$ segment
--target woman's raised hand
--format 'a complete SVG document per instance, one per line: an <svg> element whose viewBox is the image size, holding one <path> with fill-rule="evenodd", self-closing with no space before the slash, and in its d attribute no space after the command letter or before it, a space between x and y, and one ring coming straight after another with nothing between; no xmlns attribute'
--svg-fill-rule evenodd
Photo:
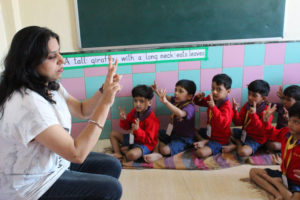
<svg viewBox="0 0 300 200"><path fill-rule="evenodd" d="M115 63L112 62L112 58L113 57L109 56L109 62L108 71L105 82L103 85L103 99L104 103L111 105L113 104L116 93L121 90L121 86L119 83L122 77L116 74L117 64L118 66L118 60L116 59Z"/></svg>

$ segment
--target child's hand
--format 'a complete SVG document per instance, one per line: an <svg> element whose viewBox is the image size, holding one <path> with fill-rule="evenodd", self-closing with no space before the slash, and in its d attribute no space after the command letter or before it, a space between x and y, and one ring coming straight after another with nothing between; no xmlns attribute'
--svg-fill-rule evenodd
<svg viewBox="0 0 300 200"><path fill-rule="evenodd" d="M158 94L158 90L156 81L154 81L154 84L150 86L155 93Z"/></svg>
<svg viewBox="0 0 300 200"><path fill-rule="evenodd" d="M239 107L239 105L236 101L235 98L232 98L232 102L233 106L232 106L234 111L238 111Z"/></svg>
<svg viewBox="0 0 300 200"><path fill-rule="evenodd" d="M212 94L210 92L209 98L210 96L209 101L207 101L208 106L211 108L213 108L215 106L215 102L214 102Z"/></svg>
<svg viewBox="0 0 300 200"><path fill-rule="evenodd" d="M300 180L300 170L295 169L294 171L293 169L294 175L295 177L299 179L297 180Z"/></svg>
<svg viewBox="0 0 300 200"><path fill-rule="evenodd" d="M249 110L250 112L252 114L256 113L256 101L255 103L254 101L252 107L251 105Z"/></svg>
<svg viewBox="0 0 300 200"><path fill-rule="evenodd" d="M196 99L200 101L205 97L205 93L203 92L199 92L201 93L197 93L195 96Z"/></svg>
<svg viewBox="0 0 300 200"><path fill-rule="evenodd" d="M281 99L283 99L284 95L283 92L283 88L281 85L280 87L276 94L277 94L277 96Z"/></svg>
<svg viewBox="0 0 300 200"><path fill-rule="evenodd" d="M139 129L139 119L135 119L134 123L131 124L132 129L132 133L133 132Z"/></svg>
<svg viewBox="0 0 300 200"><path fill-rule="evenodd" d="M166 89L162 89L158 90L158 92L159 100L164 104L166 104L168 100L167 99L166 94L167 96L167 92Z"/></svg>
<svg viewBox="0 0 300 200"><path fill-rule="evenodd" d="M288 121L289 120L289 116L288 111L284 106L283 109L284 111L283 118Z"/></svg>
<svg viewBox="0 0 300 200"><path fill-rule="evenodd" d="M264 122L268 122L270 117L275 111L277 108L276 109L276 105L275 103L272 107L271 105L269 102L268 107L264 112L263 110L263 120Z"/></svg>
<svg viewBox="0 0 300 200"><path fill-rule="evenodd" d="M125 120L126 118L126 114L125 107L121 108L120 105L118 108L120 112L120 118L121 120Z"/></svg>

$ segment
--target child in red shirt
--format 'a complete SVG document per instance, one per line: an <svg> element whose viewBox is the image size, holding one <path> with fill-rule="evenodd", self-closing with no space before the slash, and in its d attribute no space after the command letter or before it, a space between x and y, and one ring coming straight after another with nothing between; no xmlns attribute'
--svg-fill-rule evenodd
<svg viewBox="0 0 300 200"><path fill-rule="evenodd" d="M267 109L264 113L264 121L267 122L266 129L273 128L278 138L281 138L281 154L282 160L281 167L281 171L277 170L256 168L252 168L250 171L250 176L251 180L268 192L275 199L300 199L300 179L299 175L300 165L300 102L296 102L288 111L289 114L288 127L285 127L278 130L271 126L268 122L270 115L276 110L276 106Z"/></svg>
<svg viewBox="0 0 300 200"><path fill-rule="evenodd" d="M116 131L112 131L110 135L110 139L114 152L113 156L119 159L122 159L122 153L125 154L127 161L133 161L138 159L152 152L158 141L159 120L155 115L151 108L152 100L154 95L151 87L144 85L137 85L132 91L133 100L133 104L134 108L126 116L125 109L120 108L120 127L131 132L128 134L123 134ZM120 144L122 145L122 149L120 149Z"/></svg>
<svg viewBox="0 0 300 200"><path fill-rule="evenodd" d="M270 86L266 81L262 80L256 80L251 82L248 86L248 101L242 108L238 113L238 106L235 100L233 98L233 107L234 113L233 120L234 124L238 126L242 126L242 129L233 129L233 140L237 147L237 151L238 155L244 157L252 155L256 152L259 147L263 145L267 141L268 137L268 132L265 127L263 121L263 111L267 109L268 107L266 100L270 90ZM271 115L268 123L271 123L273 116ZM235 145L231 143L232 149L234 149Z"/></svg>
<svg viewBox="0 0 300 200"><path fill-rule="evenodd" d="M276 112L278 113L277 118L276 129L279 129L287 126L288 124L288 113L287 109L289 109L296 101L300 101L300 87L296 85L293 85L289 86L283 91L281 86L277 94L277 95L282 101L282 103L280 103L276 104ZM267 148L272 151L280 151L281 149L281 142L280 138L275 137L272 133L270 136L266 144Z"/></svg>
<svg viewBox="0 0 300 200"><path fill-rule="evenodd" d="M194 147L196 148L196 155L201 158L216 154L222 151L223 146L228 144L231 135L231 131L230 127L233 115L232 107L228 99L228 95L231 90L232 79L228 75L224 74L218 74L213 77L212 82L212 87L211 94L204 98L204 92L200 93L194 97L194 101L195 105L203 106L208 107L207 112L208 119L207 122L207 128L201 128L199 132L203 140L194 143Z"/></svg>

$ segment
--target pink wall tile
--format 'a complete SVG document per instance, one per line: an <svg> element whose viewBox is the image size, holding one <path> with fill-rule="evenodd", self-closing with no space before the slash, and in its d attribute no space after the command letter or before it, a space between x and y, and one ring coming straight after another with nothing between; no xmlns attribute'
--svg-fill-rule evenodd
<svg viewBox="0 0 300 200"><path fill-rule="evenodd" d="M285 56L285 47L286 47L285 43L273 43L269 44L266 44L265 53L265 65L271 65L284 64Z"/></svg>
<svg viewBox="0 0 300 200"><path fill-rule="evenodd" d="M85 92L85 85L84 78L71 78L69 79L62 79L61 82L62 84L71 95L80 100L82 100L86 99Z"/></svg>
<svg viewBox="0 0 300 200"><path fill-rule="evenodd" d="M286 64L284 65L283 74L283 84L299 84L300 82L300 75L299 77L300 71L300 63L296 63L298 64Z"/></svg>
<svg viewBox="0 0 300 200"><path fill-rule="evenodd" d="M232 98L236 98L235 99L237 102L238 103L241 105L242 101L242 88L233 88L235 89L231 89L231 91L229 95L229 99L232 105Z"/></svg>
<svg viewBox="0 0 300 200"><path fill-rule="evenodd" d="M207 113L205 112L200 112L200 116L199 121L200 119L199 127L202 128L206 128L207 126Z"/></svg>
<svg viewBox="0 0 300 200"><path fill-rule="evenodd" d="M280 98L276 96L278 95L276 94L279 89L280 86L274 85L272 86L270 86L270 92L268 96L268 101L274 103L278 103L280 102Z"/></svg>
<svg viewBox="0 0 300 200"><path fill-rule="evenodd" d="M206 91L211 90L211 85L213 76L217 74L222 73L222 69L221 68L218 68L214 69L201 69L200 77L201 75L200 81L200 85L201 91Z"/></svg>
<svg viewBox="0 0 300 200"><path fill-rule="evenodd" d="M130 74L124 74L120 82L121 86L122 84L122 88L121 90L117 95L117 97L131 96L132 84L132 75Z"/></svg>
<svg viewBox="0 0 300 200"><path fill-rule="evenodd" d="M259 79L263 79L264 67L265 66L253 66L249 67L244 67L243 78L243 86L244 88L248 86L248 84L254 80Z"/></svg>
<svg viewBox="0 0 300 200"><path fill-rule="evenodd" d="M90 68L85 68L84 71L85 77L100 76L105 76L107 74L108 68L106 67L92 67Z"/></svg>
<svg viewBox="0 0 300 200"><path fill-rule="evenodd" d="M179 71L180 70L189 70L200 69L201 63L200 65L200 61L188 61L186 62L178 62Z"/></svg>
<svg viewBox="0 0 300 200"><path fill-rule="evenodd" d="M160 128L158 129L162 129L166 130L168 125L170 121L170 115L165 115L163 116L157 116L157 117L160 121Z"/></svg>
<svg viewBox="0 0 300 200"><path fill-rule="evenodd" d="M71 136L74 138L76 138L80 133L87 125L89 123L85 122L81 122L79 123L73 123L72 125L71 132Z"/></svg>
<svg viewBox="0 0 300 200"><path fill-rule="evenodd" d="M178 71L169 71L165 72L157 72L156 75L156 79L157 85L159 89L164 88L166 88L168 93L173 93L175 89L175 85L178 80Z"/></svg>
<svg viewBox="0 0 300 200"><path fill-rule="evenodd" d="M242 67L244 64L244 45L234 45L232 46L224 46L223 49L223 67Z"/></svg>
<svg viewBox="0 0 300 200"><path fill-rule="evenodd" d="M144 73L155 72L155 64L144 64L140 65L132 65L132 73Z"/></svg>
<svg viewBox="0 0 300 200"><path fill-rule="evenodd" d="M156 99L155 95L156 95L155 93L152 99L152 103L151 108L152 106L152 111L155 111L156 107Z"/></svg>
<svg viewBox="0 0 300 200"><path fill-rule="evenodd" d="M120 129L119 123L119 119L112 119L112 130L122 133L127 133L130 131L125 130L121 128Z"/></svg>

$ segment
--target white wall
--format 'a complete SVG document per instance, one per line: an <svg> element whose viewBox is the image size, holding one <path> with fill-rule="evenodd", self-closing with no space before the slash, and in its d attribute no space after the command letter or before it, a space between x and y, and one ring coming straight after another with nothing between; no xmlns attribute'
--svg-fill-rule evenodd
<svg viewBox="0 0 300 200"><path fill-rule="evenodd" d="M300 24L298 20L300 19L300 0L286 0L285 20L284 29L284 39L287 40L300 40Z"/></svg>
<svg viewBox="0 0 300 200"><path fill-rule="evenodd" d="M61 52L75 52L79 50L77 36L75 12L74 0L0 0L0 61L6 53L13 35L20 29L27 26L32 25L45 26L51 29L55 32L58 33L61 39ZM285 21L284 40L300 40L300 24L297 22L300 18L300 0L286 0L286 10Z"/></svg>

